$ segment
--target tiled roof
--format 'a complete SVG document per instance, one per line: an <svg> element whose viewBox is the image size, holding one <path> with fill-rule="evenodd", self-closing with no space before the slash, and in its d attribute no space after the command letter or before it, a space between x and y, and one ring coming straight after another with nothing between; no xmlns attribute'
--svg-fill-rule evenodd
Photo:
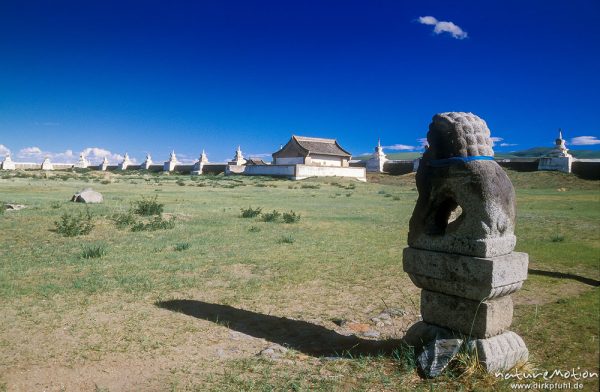
<svg viewBox="0 0 600 392"><path fill-rule="evenodd" d="M308 152L312 154L318 154L340 156L350 157L351 155L349 152L340 147L335 139L330 139L309 137L295 136L295 135L291 137L297 142L300 147L304 149Z"/></svg>

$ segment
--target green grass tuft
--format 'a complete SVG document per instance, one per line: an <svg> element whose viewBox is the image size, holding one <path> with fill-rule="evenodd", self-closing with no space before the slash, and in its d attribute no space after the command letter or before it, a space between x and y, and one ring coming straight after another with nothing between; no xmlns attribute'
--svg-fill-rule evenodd
<svg viewBox="0 0 600 392"><path fill-rule="evenodd" d="M293 244L295 241L294 237L291 235L284 235L280 237L278 241L279 244Z"/></svg>
<svg viewBox="0 0 600 392"><path fill-rule="evenodd" d="M97 258L101 258L107 254L107 249L106 245L102 244L87 244L82 247L81 258L86 259Z"/></svg>
<svg viewBox="0 0 600 392"><path fill-rule="evenodd" d="M85 213L73 214L64 212L59 221L55 221L56 232L66 237L71 237L89 234L94 227L93 216L88 208Z"/></svg>
<svg viewBox="0 0 600 392"><path fill-rule="evenodd" d="M131 226L131 231L135 232L144 231L151 231L173 229L175 226L175 217L168 220L163 219L160 215L153 218L153 219L146 223L140 221Z"/></svg>
<svg viewBox="0 0 600 392"><path fill-rule="evenodd" d="M262 208L259 207L254 209L251 207L247 207L249 208L242 208L241 211L241 217L244 218L252 218L257 216L261 214Z"/></svg>
<svg viewBox="0 0 600 392"><path fill-rule="evenodd" d="M163 211L164 204L157 202L157 196L155 195L154 197L146 198L144 197L140 200L135 202L133 210L135 214L142 216L147 216L160 215Z"/></svg>
<svg viewBox="0 0 600 392"><path fill-rule="evenodd" d="M187 243L178 243L174 246L174 250L177 251L183 251L189 249L191 245L190 244L190 243L185 242Z"/></svg>
<svg viewBox="0 0 600 392"><path fill-rule="evenodd" d="M300 215L295 213L294 211L289 211L291 212L286 212L282 214L283 220L284 222L289 224L296 223L300 221L301 217Z"/></svg>
<svg viewBox="0 0 600 392"><path fill-rule="evenodd" d="M281 215L280 211L274 210L271 212L267 213L263 213L261 216L261 220L265 222L276 222L280 219Z"/></svg>

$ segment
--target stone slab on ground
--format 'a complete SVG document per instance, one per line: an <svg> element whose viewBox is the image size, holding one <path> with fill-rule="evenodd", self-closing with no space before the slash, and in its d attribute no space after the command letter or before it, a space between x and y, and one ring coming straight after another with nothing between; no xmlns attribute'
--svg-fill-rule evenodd
<svg viewBox="0 0 600 392"><path fill-rule="evenodd" d="M472 337L485 338L497 335L507 330L511 325L513 314L513 305L512 300L509 296L483 301L475 301L422 289L421 298L421 314L425 322L451 329Z"/></svg>
<svg viewBox="0 0 600 392"><path fill-rule="evenodd" d="M512 252L506 255L487 258L476 257L417 249L406 247L403 252L403 267L415 285L420 288L462 297L478 301L507 295L520 289L527 276L528 254L519 252Z"/></svg>
<svg viewBox="0 0 600 392"><path fill-rule="evenodd" d="M429 343L420 354L418 357L418 365L420 369L426 377L431 378L439 376L459 351L463 343L463 339L445 339L438 336Z"/></svg>

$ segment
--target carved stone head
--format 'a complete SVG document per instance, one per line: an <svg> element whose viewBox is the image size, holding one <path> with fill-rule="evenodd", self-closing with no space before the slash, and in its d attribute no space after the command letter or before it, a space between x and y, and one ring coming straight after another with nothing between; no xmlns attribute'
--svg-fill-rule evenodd
<svg viewBox="0 0 600 392"><path fill-rule="evenodd" d="M515 194L512 184L504 171L493 159L492 142L487 124L481 118L471 113L451 112L438 114L434 116L427 135L429 146L420 163L416 178L419 195L409 226L408 245L414 248L480 257L491 257L510 253L514 248L516 241L514 234L515 214Z"/></svg>

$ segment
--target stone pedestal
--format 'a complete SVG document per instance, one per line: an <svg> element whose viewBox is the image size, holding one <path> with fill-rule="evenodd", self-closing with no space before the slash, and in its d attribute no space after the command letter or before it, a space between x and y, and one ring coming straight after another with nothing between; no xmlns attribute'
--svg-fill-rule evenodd
<svg viewBox="0 0 600 392"><path fill-rule="evenodd" d="M407 343L420 347L434 346L437 340L457 339L466 342L468 348L477 355L480 363L487 371L509 369L520 362L525 362L528 357L528 350L520 337L508 330L512 322L513 312L513 304L510 294L520 289L527 276L528 254L515 252L500 256L484 258L409 248L404 248L403 267L415 285L422 289L421 298L421 314L424 321L412 327L405 338ZM428 359L434 363L438 361L435 353Z"/></svg>

